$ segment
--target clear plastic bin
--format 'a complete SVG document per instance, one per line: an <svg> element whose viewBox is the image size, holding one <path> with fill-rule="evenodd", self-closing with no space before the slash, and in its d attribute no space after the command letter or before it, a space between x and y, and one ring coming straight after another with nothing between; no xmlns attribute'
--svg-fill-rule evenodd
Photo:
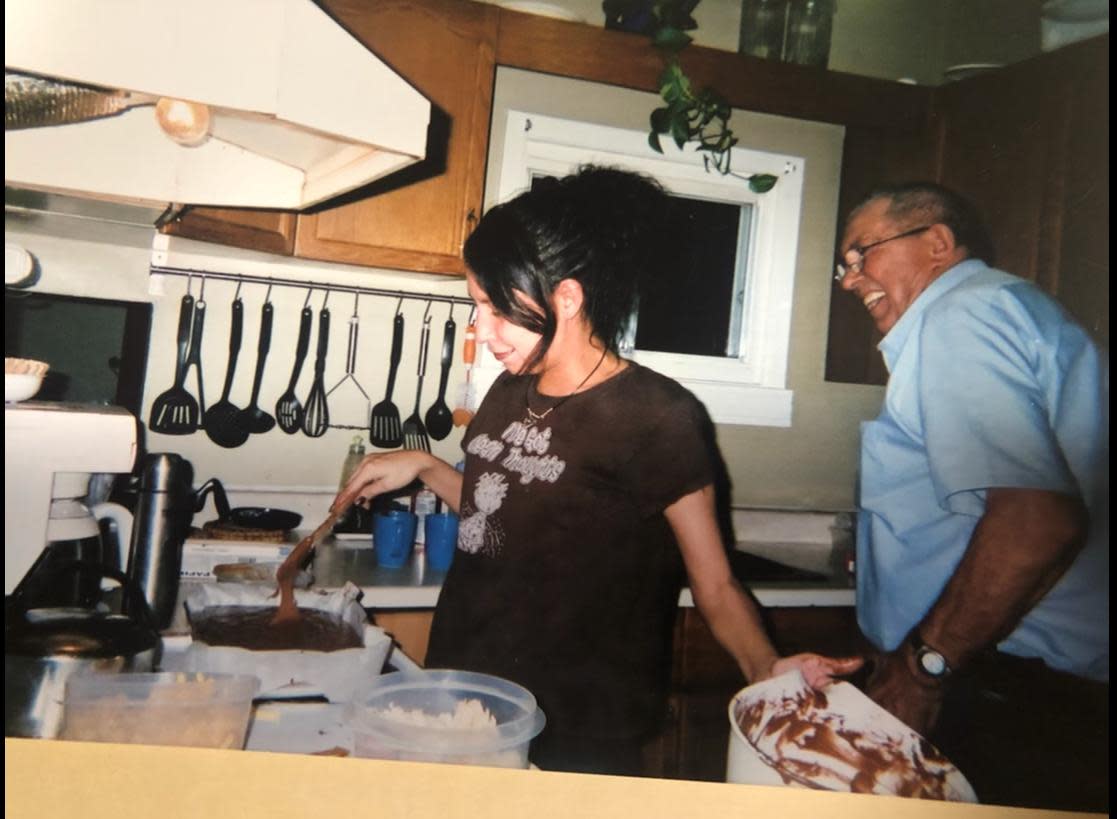
<svg viewBox="0 0 1117 819"><path fill-rule="evenodd" d="M529 743L543 729L545 718L534 697L527 689L502 678L478 673L448 670L399 672L383 675L364 688L351 705L349 716L353 726L355 756L371 758L463 764L511 768L527 768Z"/></svg>
<svg viewBox="0 0 1117 819"><path fill-rule="evenodd" d="M251 715L252 701L259 687L259 680L254 676L180 672L76 675L67 681L60 739L102 742L243 749Z"/></svg>

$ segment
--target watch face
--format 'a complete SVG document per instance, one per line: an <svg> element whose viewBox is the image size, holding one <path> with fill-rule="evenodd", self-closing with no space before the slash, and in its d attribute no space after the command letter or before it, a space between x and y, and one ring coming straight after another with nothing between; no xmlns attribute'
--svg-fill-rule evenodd
<svg viewBox="0 0 1117 819"><path fill-rule="evenodd" d="M940 654L934 651L925 649L919 656L919 662L924 671L933 676L940 676L945 673L947 665L944 657Z"/></svg>

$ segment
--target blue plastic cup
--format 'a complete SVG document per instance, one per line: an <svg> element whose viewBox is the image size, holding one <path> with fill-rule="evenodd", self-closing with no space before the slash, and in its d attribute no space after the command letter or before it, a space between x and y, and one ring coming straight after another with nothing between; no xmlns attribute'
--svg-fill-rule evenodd
<svg viewBox="0 0 1117 819"><path fill-rule="evenodd" d="M400 568L406 565L411 555L417 522L417 516L409 511L401 510L391 510L387 512L375 514L373 520L373 542L375 557L379 566L386 568Z"/></svg>
<svg viewBox="0 0 1117 819"><path fill-rule="evenodd" d="M435 570L445 571L451 565L457 545L458 531L458 517L452 513L433 513L427 515L425 519L425 550L428 566Z"/></svg>

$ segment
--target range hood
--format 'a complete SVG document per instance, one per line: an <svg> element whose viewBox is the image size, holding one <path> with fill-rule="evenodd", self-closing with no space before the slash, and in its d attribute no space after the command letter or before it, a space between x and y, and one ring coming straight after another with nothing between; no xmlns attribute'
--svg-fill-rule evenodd
<svg viewBox="0 0 1117 819"><path fill-rule="evenodd" d="M431 103L310 0L5 0L6 127L5 132L5 184L14 187L71 194L147 206L202 205L300 210L363 185L424 158ZM94 86L133 100L120 113L66 124L12 129L8 79L18 74L34 75L36 82ZM184 135L174 113L182 108L195 118Z"/></svg>

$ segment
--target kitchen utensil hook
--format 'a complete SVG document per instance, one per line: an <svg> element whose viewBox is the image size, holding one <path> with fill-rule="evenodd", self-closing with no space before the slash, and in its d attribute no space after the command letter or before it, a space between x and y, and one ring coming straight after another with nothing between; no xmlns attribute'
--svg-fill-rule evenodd
<svg viewBox="0 0 1117 819"><path fill-rule="evenodd" d="M399 315L401 311L404 298L403 296L400 296L397 302L397 306L395 311L395 315Z"/></svg>
<svg viewBox="0 0 1117 819"><path fill-rule="evenodd" d="M308 288L305 300L304 301L304 309L309 305L312 294L314 288Z"/></svg>
<svg viewBox="0 0 1117 819"><path fill-rule="evenodd" d="M471 325L475 324L476 314L477 308L475 304L471 306L471 307L467 323L467 325Z"/></svg>
<svg viewBox="0 0 1117 819"><path fill-rule="evenodd" d="M423 321L424 325L429 325L431 321L430 311L433 303L431 300L427 300L427 302L423 317Z"/></svg>
<svg viewBox="0 0 1117 819"><path fill-rule="evenodd" d="M272 290L272 286L273 285L269 284L265 296L265 303L270 302L270 295Z"/></svg>
<svg viewBox="0 0 1117 819"><path fill-rule="evenodd" d="M325 294L321 309L326 309L326 308L330 294L330 288L326 287L325 290Z"/></svg>
<svg viewBox="0 0 1117 819"><path fill-rule="evenodd" d="M203 275L199 278L201 278L199 297L197 301L198 304L204 304L204 293L206 281L206 277Z"/></svg>
<svg viewBox="0 0 1117 819"><path fill-rule="evenodd" d="M239 299L241 288L243 284L243 280L238 280L236 289L234 295L234 300Z"/></svg>

